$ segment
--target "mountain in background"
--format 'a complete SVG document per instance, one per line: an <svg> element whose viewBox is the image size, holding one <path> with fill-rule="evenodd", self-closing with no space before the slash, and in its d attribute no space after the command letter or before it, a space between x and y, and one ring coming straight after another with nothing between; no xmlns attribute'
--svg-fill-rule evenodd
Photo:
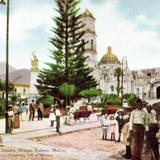
<svg viewBox="0 0 160 160"><path fill-rule="evenodd" d="M6 63L1 61L0 64L0 75L5 74L6 70ZM11 66L9 66L9 72L13 72L17 70L17 69Z"/></svg>
<svg viewBox="0 0 160 160"><path fill-rule="evenodd" d="M9 73L9 81L14 84L19 85L30 85L30 77L31 71L28 69L18 69L20 70L13 71ZM5 74L1 74L3 75L0 75L0 79L3 80L5 80Z"/></svg>

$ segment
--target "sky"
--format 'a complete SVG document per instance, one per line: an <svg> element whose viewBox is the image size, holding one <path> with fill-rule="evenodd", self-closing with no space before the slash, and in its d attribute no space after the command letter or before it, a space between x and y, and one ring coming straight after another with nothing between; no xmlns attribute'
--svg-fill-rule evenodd
<svg viewBox="0 0 160 160"><path fill-rule="evenodd" d="M127 56L129 68L132 70L137 69L160 67L160 15L159 17L160 4L160 0L141 0L137 1L133 0L81 0L80 6L80 13L84 12L87 7L90 10L96 19L95 26L96 26L97 42L97 56L98 62L107 51L107 47L111 46L114 54L118 56L121 61L122 57ZM50 53L49 51L52 47L48 40L53 35L50 30L55 25L52 19L56 14L55 10L56 6L54 0L10 0L10 26L9 57L9 63L16 68L31 68L31 59L33 51L39 59L40 68L45 68L45 62L51 62ZM6 7L0 7L0 61L5 61L5 57L6 17Z"/></svg>

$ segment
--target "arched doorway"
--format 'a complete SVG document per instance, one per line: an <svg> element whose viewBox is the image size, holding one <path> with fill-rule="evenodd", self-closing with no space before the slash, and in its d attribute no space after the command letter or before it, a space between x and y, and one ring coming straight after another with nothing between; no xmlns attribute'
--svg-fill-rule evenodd
<svg viewBox="0 0 160 160"><path fill-rule="evenodd" d="M156 90L157 98L160 98L160 86L158 86Z"/></svg>

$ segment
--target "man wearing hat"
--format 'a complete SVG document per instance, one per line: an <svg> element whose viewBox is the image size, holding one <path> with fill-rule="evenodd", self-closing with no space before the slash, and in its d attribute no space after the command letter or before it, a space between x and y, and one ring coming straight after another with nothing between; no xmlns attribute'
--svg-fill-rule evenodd
<svg viewBox="0 0 160 160"><path fill-rule="evenodd" d="M32 100L31 104L29 106L29 113L30 111L29 117L29 121L34 121L35 113L36 105L34 100Z"/></svg>
<svg viewBox="0 0 160 160"><path fill-rule="evenodd" d="M13 106L13 110L14 114L18 114L19 113L20 103L19 102L15 102L17 103Z"/></svg>
<svg viewBox="0 0 160 160"><path fill-rule="evenodd" d="M20 103L18 102L13 106L14 118L14 128L19 128L20 126L20 118L19 120L20 116Z"/></svg>
<svg viewBox="0 0 160 160"><path fill-rule="evenodd" d="M143 109L143 105L141 100L139 98L136 103L136 108L135 110L131 112L130 118L129 125L130 136L129 136L131 139L131 148L132 160L141 160L141 154L143 145L144 137L145 128L147 131L147 115L145 111Z"/></svg>
<svg viewBox="0 0 160 160"><path fill-rule="evenodd" d="M12 105L10 105L9 104L7 113L8 121L8 131L7 132L11 134L12 134L13 128L14 118L14 114Z"/></svg>
<svg viewBox="0 0 160 160"><path fill-rule="evenodd" d="M123 116L124 114L124 112L122 109L118 110L117 114L119 115L116 117L116 119L118 123L118 127L119 135L118 142L120 142L121 138L121 132L122 128L125 123Z"/></svg>

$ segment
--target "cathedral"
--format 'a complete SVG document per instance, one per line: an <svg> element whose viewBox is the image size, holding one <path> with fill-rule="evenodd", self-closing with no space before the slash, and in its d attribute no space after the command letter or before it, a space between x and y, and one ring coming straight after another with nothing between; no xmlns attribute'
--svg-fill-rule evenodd
<svg viewBox="0 0 160 160"><path fill-rule="evenodd" d="M120 68L121 73L119 79L119 86L121 87L121 91L119 96L121 96L125 94L135 94L144 100L152 99L156 99L160 98L160 68L155 68L139 70L130 70L128 66L127 58L126 56L120 61L118 57L114 54L112 50L114 50L109 46L107 51L106 52L102 57L100 61L97 61L96 37L95 22L95 18L91 12L87 9L86 10L82 15L81 18L82 23L85 25L83 29L85 32L84 36L82 37L82 41L87 42L88 42L85 47L85 54L88 58L86 63L91 67L94 69L92 73L96 80L97 80L98 86L103 92L103 93L110 94L117 94L117 83L118 85L116 73L117 68Z"/></svg>

